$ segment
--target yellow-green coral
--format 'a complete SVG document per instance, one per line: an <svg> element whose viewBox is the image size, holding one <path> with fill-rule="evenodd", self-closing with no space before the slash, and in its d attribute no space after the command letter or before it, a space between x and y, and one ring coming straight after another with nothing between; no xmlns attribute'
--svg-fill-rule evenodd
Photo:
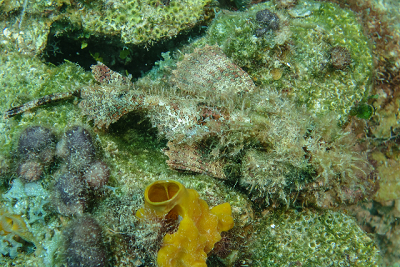
<svg viewBox="0 0 400 267"><path fill-rule="evenodd" d="M370 237L360 229L356 222L350 217L340 213L327 210L322 212L310 211L288 211L284 212L278 211L268 215L260 221L256 228L252 250L254 254L254 266L326 266L363 266L367 267L378 266L379 252Z"/></svg>
<svg viewBox="0 0 400 267"><path fill-rule="evenodd" d="M170 1L152 0L147 1L131 0L115 0L105 6L105 10L101 11L94 10L84 13L82 20L83 28L91 32L96 32L106 34L120 34L123 42L135 44L147 43L160 40L162 38L175 36L183 30L191 28L204 18L205 14L205 8L212 0L174 0Z"/></svg>

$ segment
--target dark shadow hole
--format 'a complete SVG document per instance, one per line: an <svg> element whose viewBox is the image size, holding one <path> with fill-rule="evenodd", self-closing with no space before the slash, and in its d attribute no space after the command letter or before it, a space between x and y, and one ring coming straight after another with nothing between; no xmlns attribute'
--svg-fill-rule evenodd
<svg viewBox="0 0 400 267"><path fill-rule="evenodd" d="M96 64L97 61L101 61L111 69L125 75L129 73L135 79L140 77L154 66L156 62L162 59L161 53L178 49L182 46L189 43L189 41L197 38L205 33L206 27L200 25L171 39L162 40L150 46L125 44L121 42L119 36L94 36L77 29L67 21L58 21L53 23L51 28L46 47L42 55L47 62L58 66L67 60L78 64L86 70L90 70L90 66Z"/></svg>

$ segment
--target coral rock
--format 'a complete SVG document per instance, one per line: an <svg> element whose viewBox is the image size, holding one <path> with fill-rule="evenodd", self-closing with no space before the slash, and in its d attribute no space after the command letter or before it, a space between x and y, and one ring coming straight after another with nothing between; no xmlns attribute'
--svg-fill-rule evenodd
<svg viewBox="0 0 400 267"><path fill-rule="evenodd" d="M183 0L166 1L160 0L150 1L128 0L119 0L111 2L113 4L105 4L105 1L101 1L98 5L94 5L81 11L81 15L72 18L77 23L82 24L85 31L92 32L97 35L100 34L109 36L114 35L121 36L122 43L128 43L136 45L157 42L166 37L172 38L180 32L187 30L209 17L212 12L212 8L206 8L212 2L209 0L193 0L189 1Z"/></svg>

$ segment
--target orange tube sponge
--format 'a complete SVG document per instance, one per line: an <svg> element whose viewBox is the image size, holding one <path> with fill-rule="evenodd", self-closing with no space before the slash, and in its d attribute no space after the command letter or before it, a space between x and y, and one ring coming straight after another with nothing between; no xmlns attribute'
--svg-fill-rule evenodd
<svg viewBox="0 0 400 267"><path fill-rule="evenodd" d="M207 253L213 249L215 243L221 239L220 232L230 230L234 224L231 214L231 208L229 203L222 204L210 209L205 201L199 198L199 194L193 189L186 189L181 183L170 180L161 180L153 183L148 186L145 191L145 207L137 211L136 215L140 218L161 218L167 215L175 216L181 219L178 229L174 234L165 234L162 246L158 253L157 262L160 267L175 267L179 266L206 267Z"/></svg>

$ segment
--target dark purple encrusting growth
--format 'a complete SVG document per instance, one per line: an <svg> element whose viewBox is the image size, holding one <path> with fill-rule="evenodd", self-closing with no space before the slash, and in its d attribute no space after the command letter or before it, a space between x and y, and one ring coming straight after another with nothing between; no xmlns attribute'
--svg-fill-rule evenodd
<svg viewBox="0 0 400 267"><path fill-rule="evenodd" d="M66 241L66 248L65 252L67 267L99 267L106 266L107 256L107 251L104 245L103 240L102 230L96 220L88 216L82 216L70 224L67 228L64 234Z"/></svg>
<svg viewBox="0 0 400 267"><path fill-rule="evenodd" d="M110 170L107 164L96 158L96 152L90 132L81 126L73 126L65 131L62 139L57 145L57 155L63 160L62 167L59 172L59 177L55 183L53 192L54 205L59 213L64 215L71 216L82 214L90 202L91 197L94 197L105 184L107 184L110 174Z"/></svg>
<svg viewBox="0 0 400 267"><path fill-rule="evenodd" d="M262 10L256 13L256 20L261 24L262 28L264 28L267 30L274 30L272 31L278 30L280 26L279 27L280 20L277 14L270 11L271 10L266 9L264 10Z"/></svg>
<svg viewBox="0 0 400 267"><path fill-rule="evenodd" d="M21 157L25 157L29 158L34 157L40 157L42 152L46 151L49 149L55 150L56 138L53 132L49 129L42 126L33 126L25 129L21 134L19 140L18 147L18 151Z"/></svg>
<svg viewBox="0 0 400 267"><path fill-rule="evenodd" d="M25 129L21 134L19 140L17 149L20 160L18 164L17 174L26 182L31 182L40 179L45 169L53 162L55 154L56 140L55 134L48 128L41 126L33 126Z"/></svg>
<svg viewBox="0 0 400 267"><path fill-rule="evenodd" d="M109 168L104 162L100 161L95 161L88 167L83 175L83 179L86 183L89 188L92 189L96 190L102 187L106 184L107 184L110 174L110 170Z"/></svg>
<svg viewBox="0 0 400 267"><path fill-rule="evenodd" d="M80 174L72 172L66 172L62 173L56 182L53 190L54 194L54 199L53 204L57 210L60 214L69 215L74 215L83 214L86 207L87 202L86 197L85 187L81 179Z"/></svg>
<svg viewBox="0 0 400 267"><path fill-rule="evenodd" d="M95 148L92 141L92 138L88 130L80 126L73 126L65 132L62 140L58 143L57 148L57 155L65 160L69 169L80 171L84 170L94 159L95 155Z"/></svg>
<svg viewBox="0 0 400 267"><path fill-rule="evenodd" d="M350 66L351 62L351 54L347 48L340 46L336 46L332 48L330 52L331 60L332 67L339 70L343 70Z"/></svg>
<svg viewBox="0 0 400 267"><path fill-rule="evenodd" d="M75 154L82 153L87 156L92 157L95 155L95 150L93 145L92 138L90 134L87 130L80 126L73 126L72 128L66 131L65 135L67 139L68 148L70 149L71 154Z"/></svg>

